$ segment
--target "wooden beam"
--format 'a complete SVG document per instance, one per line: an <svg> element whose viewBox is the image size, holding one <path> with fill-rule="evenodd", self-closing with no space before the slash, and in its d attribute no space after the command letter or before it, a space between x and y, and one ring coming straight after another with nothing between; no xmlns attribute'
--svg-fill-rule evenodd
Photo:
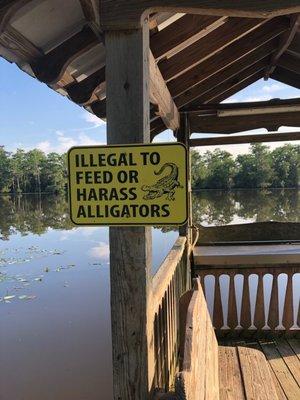
<svg viewBox="0 0 300 400"><path fill-rule="evenodd" d="M300 64L299 59L298 59L290 54L285 54L279 59L278 63L278 67L279 66L296 74L300 75Z"/></svg>
<svg viewBox="0 0 300 400"><path fill-rule="evenodd" d="M214 75L198 84L194 86L190 89L183 93L179 96L175 97L175 101L176 105L180 108L191 102L204 95L208 92L221 85L238 75L245 70L259 63L263 60L265 65L267 65L269 55L275 50L276 46L276 39L273 41L268 43L257 50L253 52L234 63L230 66L219 73Z"/></svg>
<svg viewBox="0 0 300 400"><path fill-rule="evenodd" d="M100 85L105 83L105 66L82 81L78 83L77 82L65 88L71 100L78 104L84 104L88 102L91 98L94 93Z"/></svg>
<svg viewBox="0 0 300 400"><path fill-rule="evenodd" d="M278 130L279 127L284 126L300 126L300 117L299 113L275 113L273 114L247 115L218 118L215 116L200 117L194 114L190 115L190 120L191 132L204 133L224 133L228 134L262 128L272 131Z"/></svg>
<svg viewBox="0 0 300 400"><path fill-rule="evenodd" d="M189 106L182 109L182 112L186 112L196 114L199 116L208 116L208 115L220 117L227 116L250 115L265 114L287 112L298 112L300 105L300 98L294 98L290 99L272 99L267 101L245 102L234 103L212 104L201 104L193 108Z"/></svg>
<svg viewBox="0 0 300 400"><path fill-rule="evenodd" d="M190 139L189 144L191 147L212 146L228 145L237 144L257 143L272 142L293 141L300 140L300 132L287 132L283 133L274 133L262 134L250 135L218 137L214 138L200 138Z"/></svg>
<svg viewBox="0 0 300 400"><path fill-rule="evenodd" d="M31 62L43 56L43 52L39 49L19 32L9 25L6 25L5 29L1 34L0 30L0 44L5 48L13 52L13 54L17 57L19 62L24 62L22 63Z"/></svg>
<svg viewBox="0 0 300 400"><path fill-rule="evenodd" d="M261 46L275 38L287 29L288 29L288 20L279 18L268 22L259 28L229 46L222 52L218 53L214 56L209 58L200 64L194 67L183 74L177 79L171 80L168 85L171 95L174 97L179 95L195 85L201 82L226 68L257 49Z"/></svg>
<svg viewBox="0 0 300 400"><path fill-rule="evenodd" d="M210 32L226 22L226 17L219 17L196 15L185 15L162 30L151 36L150 45L151 49L156 61L173 53L178 51L182 46L186 47L202 37L206 36Z"/></svg>
<svg viewBox="0 0 300 400"><path fill-rule="evenodd" d="M151 52L151 50L149 56L150 80L149 84L150 86L150 102L155 105L157 109L156 114L160 116L164 122L165 126L170 129L175 130L179 129L179 119L180 119L178 110L172 98ZM91 77L87 85L85 79L82 83L80 88L80 84L78 84L74 87L76 91L76 100L87 100L91 97L93 85L99 81L99 77L95 75L95 79ZM91 108L96 115L101 118L105 118L105 101L103 100L91 104ZM86 89L86 96L84 97L82 86ZM71 90L67 92L72 95Z"/></svg>
<svg viewBox="0 0 300 400"><path fill-rule="evenodd" d="M149 58L150 74L150 99L151 103L157 105L158 109L157 114L161 117L165 124L167 128L174 130L178 129L180 124L179 119L179 114L176 106L172 98L164 80L150 50Z"/></svg>
<svg viewBox="0 0 300 400"><path fill-rule="evenodd" d="M118 228L113 226L110 231L111 306L112 326L114 400L140 400L149 398L149 365L148 304L149 285L151 273L151 228L147 227ZM107 138L109 144L144 143L150 142L149 116L149 35L148 24L144 24L142 29L121 32L110 31L106 33L106 71L107 93Z"/></svg>
<svg viewBox="0 0 300 400"><path fill-rule="evenodd" d="M43 57L30 64L31 67L36 77L41 81L47 84L53 84L59 81L68 66L76 58L101 42L101 38L88 26L84 26L82 30Z"/></svg>
<svg viewBox="0 0 300 400"><path fill-rule="evenodd" d="M277 52L272 56L270 63L265 73L264 79L267 80L274 71L278 62L280 58L283 54L288 48L292 42L299 28L300 24L300 17L299 15L295 15L291 17L290 25L290 29L281 37L280 44L279 44Z"/></svg>
<svg viewBox="0 0 300 400"><path fill-rule="evenodd" d="M181 0L180 2L177 0L146 0L102 0L100 4L100 11L101 25L105 30L112 29L126 29L139 27L144 19L151 13L158 12L168 12L192 14L212 15L263 18L268 18L300 12L299 0L279 0L275 2L274 0L242 0L238 2L235 0L209 0Z"/></svg>
<svg viewBox="0 0 300 400"><path fill-rule="evenodd" d="M176 54L172 57L163 60L159 63L159 67L164 78L167 81L175 78L204 61L243 37L265 23L267 21L260 19L250 19L230 18L227 22L217 29L212 32L206 37L200 39L191 45Z"/></svg>
<svg viewBox="0 0 300 400"><path fill-rule="evenodd" d="M272 73L271 78L283 83L297 88L300 89L300 77L299 75L285 69L278 67L277 67L273 74Z"/></svg>
<svg viewBox="0 0 300 400"><path fill-rule="evenodd" d="M99 1L95 0L79 0L83 11L83 13L87 21L94 23L99 27L100 25L99 4Z"/></svg>

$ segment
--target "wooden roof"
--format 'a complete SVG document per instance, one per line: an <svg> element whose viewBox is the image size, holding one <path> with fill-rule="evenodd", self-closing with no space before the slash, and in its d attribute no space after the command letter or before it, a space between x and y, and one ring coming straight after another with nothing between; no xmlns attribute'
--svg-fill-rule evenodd
<svg viewBox="0 0 300 400"><path fill-rule="evenodd" d="M300 43L299 18L297 14L278 16L271 18L258 18L181 14L167 13L153 13L149 19L150 29L150 46L155 61L153 73L155 77L153 85L163 77L165 91L169 92L175 104L176 112L212 103L219 103L263 77L268 77L300 89ZM98 0L0 0L0 56L18 65L21 69L101 118L106 119L105 53L105 34L101 31ZM165 118L163 112L155 102L155 89L151 101L151 138L167 128L177 126ZM206 122L209 127L211 117L207 117Z"/></svg>

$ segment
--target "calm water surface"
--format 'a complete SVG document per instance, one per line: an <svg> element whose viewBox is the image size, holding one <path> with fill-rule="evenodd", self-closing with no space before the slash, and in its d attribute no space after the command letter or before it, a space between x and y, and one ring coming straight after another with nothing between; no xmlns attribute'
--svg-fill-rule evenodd
<svg viewBox="0 0 300 400"><path fill-rule="evenodd" d="M0 197L0 369L0 400L112 400L112 381L109 294L109 253L107 228L74 228L69 221L66 199L52 196L24 196L20 198ZM277 191L246 191L232 192L210 191L194 194L194 219L206 225L216 225L269 220L300 222L299 192L295 190ZM158 229L153 229L153 273L157 269L177 237L176 229L165 233Z"/></svg>

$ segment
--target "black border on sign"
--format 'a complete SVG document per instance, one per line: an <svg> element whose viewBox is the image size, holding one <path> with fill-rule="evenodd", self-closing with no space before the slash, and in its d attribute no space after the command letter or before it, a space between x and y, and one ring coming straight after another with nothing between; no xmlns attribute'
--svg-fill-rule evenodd
<svg viewBox="0 0 300 400"><path fill-rule="evenodd" d="M187 222L188 218L188 192L189 188L188 175L188 158L187 147L182 143L177 142L175 143L162 143L148 144L138 143L134 144L122 145L114 145L74 146L69 149L67 153L68 165L68 189L69 209L70 219L73 224L77 226L117 226L121 227L132 226L130 227L139 226L182 226ZM184 148L185 152L185 163L186 191L186 217L184 221L179 223L175 222L159 223L161 222L153 223L127 223L122 224L118 223L109 223L111 224L103 223L78 223L73 220L72 211L71 191L70 172L70 154L72 150L79 149L93 149L97 148L101 149L114 148L142 147L142 146L149 147L172 146L180 146Z"/></svg>

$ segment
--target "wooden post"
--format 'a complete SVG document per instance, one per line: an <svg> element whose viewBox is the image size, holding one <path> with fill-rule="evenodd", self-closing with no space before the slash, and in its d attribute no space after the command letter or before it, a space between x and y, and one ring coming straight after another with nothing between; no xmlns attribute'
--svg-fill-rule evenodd
<svg viewBox="0 0 300 400"><path fill-rule="evenodd" d="M184 144L187 148L188 152L188 220L186 224L179 227L179 235L187 238L186 246L187 248L186 256L187 276L187 290L191 289L191 265L190 261L192 240L192 205L191 182L191 159L189 142L190 140L190 130L188 114L184 113L185 114L181 114L180 123L180 128L177 133L177 141Z"/></svg>
<svg viewBox="0 0 300 400"><path fill-rule="evenodd" d="M190 139L190 132L188 114L185 113L181 115L180 122L180 128L177 133L177 141L184 144L187 148L188 152L188 193L189 191L188 200L188 222L184 225L179 228L179 232L180 236L187 236L190 244L191 238L191 232L190 232L192 224L192 212L191 189L191 165L190 148L189 144L190 142L189 137Z"/></svg>
<svg viewBox="0 0 300 400"><path fill-rule="evenodd" d="M120 228L112 227L110 231L111 308L112 324L114 400L145 400L149 398L148 336L147 329L149 284L151 269L151 228L145 227ZM144 143L150 142L149 109L149 33L148 24L146 20L141 29L122 31L108 31L105 36L106 46L107 117L107 138L108 144Z"/></svg>

